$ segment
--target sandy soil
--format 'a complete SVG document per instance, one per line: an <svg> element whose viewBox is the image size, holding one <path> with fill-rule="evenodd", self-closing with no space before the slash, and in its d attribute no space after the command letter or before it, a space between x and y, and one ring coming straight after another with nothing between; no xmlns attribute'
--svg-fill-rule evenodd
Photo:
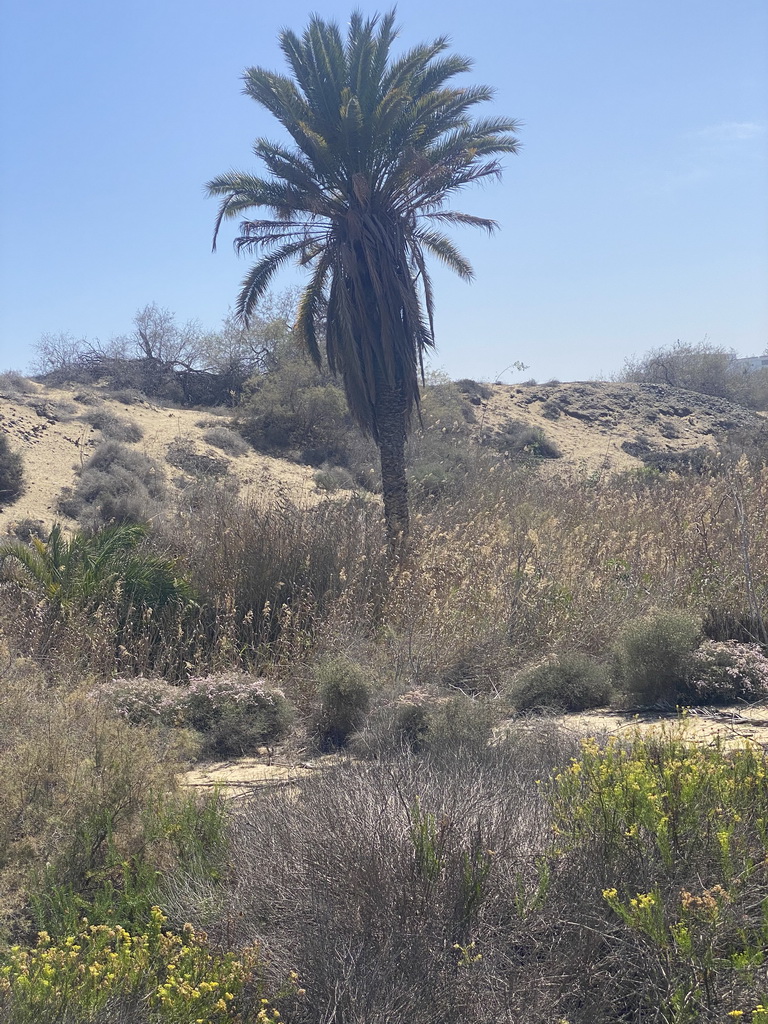
<svg viewBox="0 0 768 1024"><path fill-rule="evenodd" d="M247 757L218 762L200 762L184 773L181 780L183 785L200 790L220 789L227 797L237 797L247 795L255 789L278 789L290 794L300 782L320 770L339 762L339 756L327 755L308 761L292 762L279 758L273 761L267 754L255 757Z"/></svg>
<svg viewBox="0 0 768 1024"><path fill-rule="evenodd" d="M0 389L0 429L4 431L12 448L22 453L25 470L25 491L17 501L0 509L0 534L11 532L15 523L27 518L41 521L49 526L54 520L63 518L56 508L56 501L63 488L74 486L77 471L90 456L103 438L101 433L81 419L92 407L75 400L76 395L89 392L104 402L99 407L140 426L144 437L133 445L164 466L170 482L185 475L165 463L165 456L172 441L192 441L196 453L227 459L230 473L239 479L242 494L268 503L287 495L298 503L314 504L325 496L313 483L314 469L251 451L243 456L231 457L206 443L201 435L212 425L226 425L229 420L210 411L178 408L147 402L125 405L110 399L97 387L67 389L47 387L28 381L29 394Z"/></svg>
<svg viewBox="0 0 768 1024"><path fill-rule="evenodd" d="M768 707L762 704L749 706L742 705L716 708L695 708L681 715L648 713L635 714L605 709L566 715L557 718L558 725L581 736L614 737L628 740L635 736L663 735L679 737L699 743L711 744L720 741L725 747L754 744L768 750Z"/></svg>
<svg viewBox="0 0 768 1024"><path fill-rule="evenodd" d="M518 420L541 429L562 453L563 458L549 462L550 468L574 467L588 473L623 471L639 467L643 462L626 448L641 443L658 452L685 452L704 446L715 449L718 435L735 428L758 429L764 422L760 414L735 406L724 400L657 385L624 384L609 382L574 382L562 384L505 386L491 385L491 397L481 401L475 410L479 428L491 435L498 434L510 420Z"/></svg>
<svg viewBox="0 0 768 1024"><path fill-rule="evenodd" d="M579 737L595 736L602 741L612 736L630 741L634 736L679 736L696 743L713 744L719 741L725 748L753 744L768 751L768 705L740 706L694 709L684 715L647 713L634 714L606 709L556 716L552 720L561 728ZM290 795L296 792L296 786L313 773L339 761L336 756L323 756L310 761L294 762L280 758L273 762L267 755L198 764L182 775L182 785L201 790L219 788L229 799L245 796L257 789L281 789ZM522 721L511 720L498 728L500 735L508 728L539 728L541 720L533 717Z"/></svg>

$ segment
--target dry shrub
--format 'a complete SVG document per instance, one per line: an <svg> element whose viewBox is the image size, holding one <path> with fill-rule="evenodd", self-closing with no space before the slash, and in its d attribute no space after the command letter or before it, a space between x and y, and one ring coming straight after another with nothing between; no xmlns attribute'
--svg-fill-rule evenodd
<svg viewBox="0 0 768 1024"><path fill-rule="evenodd" d="M73 491L65 490L59 500L59 511L72 518L76 518L86 527L96 529L107 523L136 523L148 521L158 511L165 492L165 475L157 462L140 452L114 440L109 440L101 443L82 468Z"/></svg>
<svg viewBox="0 0 768 1024"><path fill-rule="evenodd" d="M103 437L109 440L125 443L135 443L142 439L143 431L139 424L119 416L105 408L95 408L82 416L83 420L102 433Z"/></svg>
<svg viewBox="0 0 768 1024"><path fill-rule="evenodd" d="M180 507L175 515L158 526L158 542L181 554L203 610L201 619L207 626L212 658L218 665L270 663L286 668L309 653L317 633L330 621L369 625L379 603L386 565L380 509L369 502L356 499L303 508L286 500L269 508L214 487L200 492L194 508Z"/></svg>
<svg viewBox="0 0 768 1024"><path fill-rule="evenodd" d="M314 474L314 481L316 486L321 490L331 493L335 492L341 489L347 490L351 490L355 489L355 481L351 473L346 468L325 464Z"/></svg>
<svg viewBox="0 0 768 1024"><path fill-rule="evenodd" d="M239 942L258 937L268 949L271 969L277 977L295 968L306 992L304 1000L286 1006L286 1016L298 1022L344 1020L381 1022L407 1019L419 1024L516 1019L513 1014L526 965L508 969L517 949L527 949L528 966L536 958L527 942L532 930L515 908L515 896L536 885L535 852L546 846L549 816L535 779L574 752L572 745L544 730L536 737L518 733L505 748L464 749L427 759L404 756L369 764L351 764L321 773L302 786L302 800L290 803L281 795L258 794L240 806L233 827L231 917L210 928L215 935L236 929ZM495 951L504 951L506 977L499 977Z"/></svg>
<svg viewBox="0 0 768 1024"><path fill-rule="evenodd" d="M38 390L35 384L30 380L19 373L13 370L0 372L0 391L13 395L24 395L35 394Z"/></svg>
<svg viewBox="0 0 768 1024"><path fill-rule="evenodd" d="M167 449L166 460L169 464L193 476L205 478L225 476L229 471L229 460L211 455L197 452L194 441L183 439L178 439L171 443Z"/></svg>
<svg viewBox="0 0 768 1024"><path fill-rule="evenodd" d="M236 457L244 455L251 451L251 447L245 439L235 431L223 425L216 425L204 431L203 439L209 444L223 451L228 455Z"/></svg>
<svg viewBox="0 0 768 1024"><path fill-rule="evenodd" d="M562 453L554 443L548 438L542 429L518 420L509 420L496 432L487 436L487 442L505 455L517 461L534 463L541 460L558 459L562 457Z"/></svg>
<svg viewBox="0 0 768 1024"><path fill-rule="evenodd" d="M708 605L734 608L757 605L768 590L768 471L754 472L741 462L733 476L593 478L573 473L552 474L495 464L493 469L478 459L474 487L470 481L458 498L442 501L413 516L413 557L393 579L383 614L389 628L385 644L398 676L417 683L437 681L487 643L497 648L493 660L498 684L513 670L564 645L597 656L604 655L626 623L649 613L655 605L701 614Z"/></svg>
<svg viewBox="0 0 768 1024"><path fill-rule="evenodd" d="M0 505L10 504L22 494L24 487L24 476L23 461L20 453L11 450L6 435L0 431Z"/></svg>

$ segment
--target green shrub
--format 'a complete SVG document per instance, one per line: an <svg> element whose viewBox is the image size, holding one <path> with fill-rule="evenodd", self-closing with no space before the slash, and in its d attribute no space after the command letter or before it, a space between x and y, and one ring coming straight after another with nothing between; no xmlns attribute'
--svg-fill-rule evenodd
<svg viewBox="0 0 768 1024"><path fill-rule="evenodd" d="M439 700L430 707L428 717L428 728L424 745L433 755L453 757L458 752L480 752L490 743L496 716L489 701L475 699L463 694L458 694L450 698Z"/></svg>
<svg viewBox="0 0 768 1024"><path fill-rule="evenodd" d="M658 450L649 450L642 453L638 456L647 468L662 473L696 474L701 475L712 471L717 463L717 454L705 444L689 450L674 452Z"/></svg>
<svg viewBox="0 0 768 1024"><path fill-rule="evenodd" d="M191 924L185 924L180 934L168 929L166 916L155 906L145 929L129 931L120 925L90 925L87 919L79 923L78 931L55 943L47 932L41 932L34 948L13 947L2 956L0 975L0 1019L18 1024L59 1021L76 1024L104 1021L151 1021L160 1024L224 1024L236 1018L245 1024L274 1019L266 999L259 999L261 987L243 1003L246 987L252 988L257 961L253 950L241 954L213 952L204 932L196 933Z"/></svg>
<svg viewBox="0 0 768 1024"><path fill-rule="evenodd" d="M667 610L657 612L631 622L620 632L613 649L617 679L627 693L647 704L659 702L675 703L679 694L687 685L690 675L692 654L700 638L700 621L686 611Z"/></svg>
<svg viewBox="0 0 768 1024"><path fill-rule="evenodd" d="M426 754L439 758L462 756L462 753L475 755L483 752L491 740L493 727L497 717L489 701L473 699L465 694L457 694L449 698L430 696L421 690L407 694L392 704L381 706L368 715L364 728L353 737L350 745L354 754L364 758L389 757L403 753Z"/></svg>
<svg viewBox="0 0 768 1024"><path fill-rule="evenodd" d="M413 438L408 447L408 463L407 468L410 493L415 504L438 498L458 498L463 492L472 474L477 452L472 450L471 443L449 434L443 434L433 427L421 437Z"/></svg>
<svg viewBox="0 0 768 1024"><path fill-rule="evenodd" d="M190 752L187 738L178 733L170 738L154 730L135 729L111 713L104 704L83 691L70 692L44 678L28 660L8 662L2 668L3 699L0 708L0 934L26 928L31 912L30 895L39 897L38 927L46 927L63 913L61 898L47 899L57 893L72 896L65 902L77 912L75 897L85 899L105 886L121 888L125 878L120 868L124 861L143 856L148 840L148 821L144 814L160 797L173 791L180 761ZM44 902L53 915L41 920Z"/></svg>
<svg viewBox="0 0 768 1024"><path fill-rule="evenodd" d="M608 704L612 696L612 689L606 667L594 659L580 653L566 652L524 671L515 679L510 695L512 701L518 710L560 709L566 711L579 711Z"/></svg>
<svg viewBox="0 0 768 1024"><path fill-rule="evenodd" d="M101 432L106 439L121 442L134 443L142 439L144 430L136 423L118 416L107 409L101 408L96 408L83 415L82 419Z"/></svg>
<svg viewBox="0 0 768 1024"><path fill-rule="evenodd" d="M238 429L257 450L299 459L311 465L320 466L324 461L346 466L349 460L349 447L356 435L340 385L326 372L321 371L287 346L282 346L276 367L262 377L254 378L250 395L243 401L238 412Z"/></svg>
<svg viewBox="0 0 768 1024"><path fill-rule="evenodd" d="M420 412L423 429L414 429L407 443L406 458L410 493L415 504L437 498L456 497L461 494L472 471L477 454L470 440L468 423L475 419L473 408L456 384L438 375L433 375L423 393Z"/></svg>
<svg viewBox="0 0 768 1024"><path fill-rule="evenodd" d="M351 735L361 727L371 704L372 688L370 678L360 666L347 658L335 657L321 662L317 668L316 679L320 703L320 708L317 723L317 732L321 749L325 751L339 749L345 746Z"/></svg>
<svg viewBox="0 0 768 1024"><path fill-rule="evenodd" d="M555 778L551 791L559 840L565 848L599 847L607 877L620 875L628 888L683 877L693 879L700 870L700 885L735 881L742 872L751 873L759 858L764 858L765 824L762 815L768 799L768 784L764 754L752 746L727 751L720 746L706 747L686 739L684 725L646 740L636 736L630 748L612 740L602 749L593 739L583 742L581 756Z"/></svg>
<svg viewBox="0 0 768 1024"><path fill-rule="evenodd" d="M388 703L373 709L366 719L364 727L349 740L349 747L353 756L365 759L387 758L407 752L418 754L428 751L432 703L425 694L417 691L405 695L393 703Z"/></svg>
<svg viewBox="0 0 768 1024"><path fill-rule="evenodd" d="M165 711L172 718L203 733L203 754L219 757L240 756L254 752L260 746L273 744L287 734L292 718L291 706L281 691L267 687L264 680L237 673L228 673L206 677L192 677L187 687L179 687Z"/></svg>
<svg viewBox="0 0 768 1024"><path fill-rule="evenodd" d="M8 577L17 580L24 588L36 591L50 609L64 615L109 604L137 611L150 609L156 614L166 606L180 608L191 600L191 590L174 560L153 553L140 546L147 536L149 527L138 524L111 525L93 533L81 532L66 538L59 523L55 523L45 541L33 537L31 546L15 540L0 544L0 559Z"/></svg>
<svg viewBox="0 0 768 1024"><path fill-rule="evenodd" d="M734 353L705 341L695 345L678 341L671 345L651 350L639 359L626 360L619 379L624 381L666 385L720 398L755 409L768 409L768 373L764 368L753 373L745 372L733 362Z"/></svg>
<svg viewBox="0 0 768 1024"><path fill-rule="evenodd" d="M22 493L24 486L23 461L20 454L11 450L6 435L0 431L0 504L9 504L17 499Z"/></svg>
<svg viewBox="0 0 768 1024"><path fill-rule="evenodd" d="M394 720L394 733L399 749L409 749L415 753L419 753L428 747L428 739L430 728L430 716L427 708L423 703L403 702L396 709Z"/></svg>
<svg viewBox="0 0 768 1024"><path fill-rule="evenodd" d="M92 406L96 406L100 403L100 399L95 393L88 391L79 391L73 395L73 401L88 407Z"/></svg>

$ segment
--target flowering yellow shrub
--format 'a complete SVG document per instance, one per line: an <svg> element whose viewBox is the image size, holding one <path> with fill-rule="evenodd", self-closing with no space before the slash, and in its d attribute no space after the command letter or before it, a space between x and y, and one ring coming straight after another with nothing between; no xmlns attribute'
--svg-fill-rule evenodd
<svg viewBox="0 0 768 1024"><path fill-rule="evenodd" d="M90 925L84 917L80 933L54 945L46 932L40 932L35 948L12 947L0 955L0 1009L13 1009L13 1020L20 1022L60 1019L66 1011L68 1020L86 1021L113 1000L138 995L149 1010L149 1019L158 1024L222 1024L229 1021L278 1022L279 1012L270 1008L267 1000L256 998L253 1013L244 1012L241 998L248 983L257 982L255 950L247 950L239 955L212 953L205 934L186 924L180 934L163 928L166 918L156 906L152 911L150 924L144 932L135 935L119 926Z"/></svg>
<svg viewBox="0 0 768 1024"><path fill-rule="evenodd" d="M583 845L599 849L605 878L613 883L602 889L602 898L621 924L616 935L640 949L659 973L654 996L675 1024L698 1021L704 1012L725 1009L728 1019L742 1019L752 1024L768 1024L764 995L768 942L768 765L764 752L748 746L733 750L686 743L683 731L655 739L636 739L630 748L613 742L602 749L592 740L584 744L580 755L555 778L551 791L559 851L563 855Z"/></svg>
<svg viewBox="0 0 768 1024"><path fill-rule="evenodd" d="M555 828L566 848L596 840L615 862L649 865L649 853L667 878L698 863L713 876L709 883L724 882L764 859L768 832L768 763L762 751L746 746L729 752L719 745L707 747L686 742L684 730L657 738L636 739L629 748L613 740L603 749L592 739L583 745L581 755L556 777L552 792L555 815Z"/></svg>

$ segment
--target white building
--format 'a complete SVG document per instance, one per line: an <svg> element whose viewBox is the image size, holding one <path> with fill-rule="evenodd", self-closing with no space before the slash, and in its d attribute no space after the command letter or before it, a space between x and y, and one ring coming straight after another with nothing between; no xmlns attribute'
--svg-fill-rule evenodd
<svg viewBox="0 0 768 1024"><path fill-rule="evenodd" d="M734 371L745 373L751 373L756 372L762 369L768 369L768 353L760 356L756 356L739 358L734 359L731 365Z"/></svg>

